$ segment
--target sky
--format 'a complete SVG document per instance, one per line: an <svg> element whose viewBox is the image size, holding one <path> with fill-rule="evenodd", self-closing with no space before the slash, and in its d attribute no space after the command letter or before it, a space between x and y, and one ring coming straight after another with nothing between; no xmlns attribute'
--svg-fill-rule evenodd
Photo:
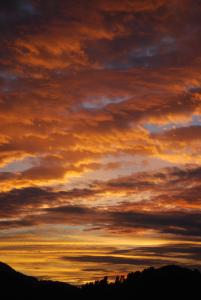
<svg viewBox="0 0 201 300"><path fill-rule="evenodd" d="M26 274L78 284L101 278L106 275L111 277L151 266L157 267L168 264L179 264L193 268L201 268L201 98L201 0L194 0L9 0L0 2L0 260Z"/></svg>

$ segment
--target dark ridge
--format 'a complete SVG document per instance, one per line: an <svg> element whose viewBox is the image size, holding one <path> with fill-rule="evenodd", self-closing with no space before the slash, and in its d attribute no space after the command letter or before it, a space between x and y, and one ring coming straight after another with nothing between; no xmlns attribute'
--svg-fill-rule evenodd
<svg viewBox="0 0 201 300"><path fill-rule="evenodd" d="M141 272L132 272L125 276L117 276L115 282L108 282L108 278L106 277L98 281L88 283L79 287L73 286L66 283L54 281L40 280L34 277L28 276L16 271L6 264L0 262L0 299L63 299L74 299L73 298L84 299L146 299L151 297L159 299L173 299L177 296L180 299L188 297L191 299L201 299L201 273L196 269L192 270L184 267L173 265L166 266L156 269L152 267L145 269Z"/></svg>
<svg viewBox="0 0 201 300"><path fill-rule="evenodd" d="M16 271L11 267L7 264L2 262L0 262L0 276L4 276L10 279L17 279L15 278L21 279L32 280L36 281L37 279L34 277L28 276Z"/></svg>

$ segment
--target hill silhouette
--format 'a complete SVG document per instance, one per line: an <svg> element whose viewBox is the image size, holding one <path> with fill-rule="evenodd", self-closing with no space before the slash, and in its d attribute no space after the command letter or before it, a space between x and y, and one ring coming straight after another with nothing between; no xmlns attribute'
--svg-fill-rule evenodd
<svg viewBox="0 0 201 300"><path fill-rule="evenodd" d="M199 299L201 295L201 274L198 270L194 270L174 265L166 266L156 269L152 267L146 269L141 272L140 271L128 273L127 277L117 276L115 282L108 282L108 278L106 277L98 281L88 283L78 287L65 283L55 281L41 280L31 276L28 276L16 271L5 263L0 263L0 299L71 299L75 297L79 299L146 299L151 297L159 299L168 299L178 297L178 299L189 297L189 299Z"/></svg>

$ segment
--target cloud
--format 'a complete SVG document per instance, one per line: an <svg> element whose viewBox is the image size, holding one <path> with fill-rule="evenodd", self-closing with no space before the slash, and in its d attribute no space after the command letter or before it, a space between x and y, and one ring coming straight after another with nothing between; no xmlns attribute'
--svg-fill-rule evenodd
<svg viewBox="0 0 201 300"><path fill-rule="evenodd" d="M26 227L42 224L62 224L80 226L84 226L92 231L97 229L120 234L137 234L145 235L151 232L157 235L163 235L175 239L182 239L184 236L187 240L192 238L199 239L200 235L200 167L194 166L183 168L167 168L157 171L136 173L126 177L122 177L104 182L96 181L87 188L63 190L56 190L49 188L40 188L36 187L20 189L15 189L7 192L1 193L0 197L1 201L0 207L2 220L0 223L1 228ZM112 201L110 205L105 199L109 196Z"/></svg>
<svg viewBox="0 0 201 300"><path fill-rule="evenodd" d="M68 261L73 261L85 263L109 264L113 265L117 264L118 265L124 264L122 265L144 265L148 266L153 265L157 265L162 263L166 264L171 263L171 260L165 260L163 261L159 259L152 259L146 258L142 259L138 258L129 258L114 256L94 256L90 255L92 256L76 256L62 257L61 259Z"/></svg>
<svg viewBox="0 0 201 300"><path fill-rule="evenodd" d="M42 224L56 224L75 225L77 226L82 225L91 227L97 229L97 227L100 229L119 234L125 234L125 232L132 234L146 234L146 232L151 232L157 234L163 234L169 237L180 239L184 237L188 240L192 238L200 240L200 212L184 212L180 211L162 212L156 212L151 214L147 212L125 211L124 212L118 211L106 211L99 209L88 208L81 206L70 205L68 206L63 206L52 208L41 209L39 214L30 214L23 218L19 219L4 219L0 221L0 226L2 229L9 228L32 226Z"/></svg>
<svg viewBox="0 0 201 300"><path fill-rule="evenodd" d="M152 214L148 213L142 213L129 211L127 212L116 212L112 213L113 221L113 229L115 230L115 224L118 229L118 224L121 224L121 228L126 228L132 232L132 229L145 229L143 230L150 229L155 230L167 234L172 234L176 236L194 236L199 238L200 234L200 223L199 219L200 217L200 213L177 212L172 211L168 213L156 213Z"/></svg>
<svg viewBox="0 0 201 300"><path fill-rule="evenodd" d="M126 236L146 239L155 237L166 240L191 241L200 239L200 175L201 160L200 149L201 103L200 6L199 1L166 1L162 0L124 1L116 0L65 1L15 0L0 3L0 173L0 221L1 233L27 230L44 225L47 231L48 226L74 227L90 234L104 234L108 236Z"/></svg>
<svg viewBox="0 0 201 300"><path fill-rule="evenodd" d="M50 207L48 210L51 212L55 210L55 212L59 211L59 208L54 206L62 205L65 203L70 205L73 198L77 200L81 198L93 196L96 192L92 190L82 189L73 189L69 191L54 191L54 190L35 187L30 187L28 188L18 189L14 189L8 192L1 193L0 196L1 201L0 202L0 209L1 213L0 214L1 218L18 217L25 215L25 216L34 210L36 213L45 208ZM63 210L64 214L69 208L69 212L74 212L80 213L79 207L74 207L74 209L70 206ZM82 212L82 207L80 209Z"/></svg>
<svg viewBox="0 0 201 300"><path fill-rule="evenodd" d="M184 244L180 243L182 244L170 244L159 246L155 246L139 247L126 249L116 250L112 251L111 254L122 255L141 255L161 257L161 256L168 257L172 259L182 258L190 260L194 260L198 262L201 261L200 250L200 245L194 244L187 244L189 243Z"/></svg>
<svg viewBox="0 0 201 300"><path fill-rule="evenodd" d="M190 126L188 127L183 127L177 128L164 132L160 134L156 134L153 136L157 138L160 140L170 141L170 143L171 143L178 142L176 143L184 142L188 143L190 140L191 144L194 140L199 140L199 138L201 131L201 126Z"/></svg>

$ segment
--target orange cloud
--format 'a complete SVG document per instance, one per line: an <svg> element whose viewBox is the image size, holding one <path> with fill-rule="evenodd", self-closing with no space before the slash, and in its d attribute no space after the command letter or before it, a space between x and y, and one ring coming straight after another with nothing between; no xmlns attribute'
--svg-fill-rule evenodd
<svg viewBox="0 0 201 300"><path fill-rule="evenodd" d="M119 1L61 1L17 0L0 4L0 182L0 234L5 235L42 227L47 231L49 226L60 227L55 235L60 235L63 227L68 228L74 238L79 230L78 239L87 232L86 241L100 235L113 241L113 236L129 237L128 244L132 244L132 238L151 241L155 238L183 242L200 240L200 171L201 159L200 150L201 104L200 5L191 0ZM96 265L100 256L89 254L87 258L75 257L70 259L83 264L88 262ZM118 262L111 256L114 266Z"/></svg>

